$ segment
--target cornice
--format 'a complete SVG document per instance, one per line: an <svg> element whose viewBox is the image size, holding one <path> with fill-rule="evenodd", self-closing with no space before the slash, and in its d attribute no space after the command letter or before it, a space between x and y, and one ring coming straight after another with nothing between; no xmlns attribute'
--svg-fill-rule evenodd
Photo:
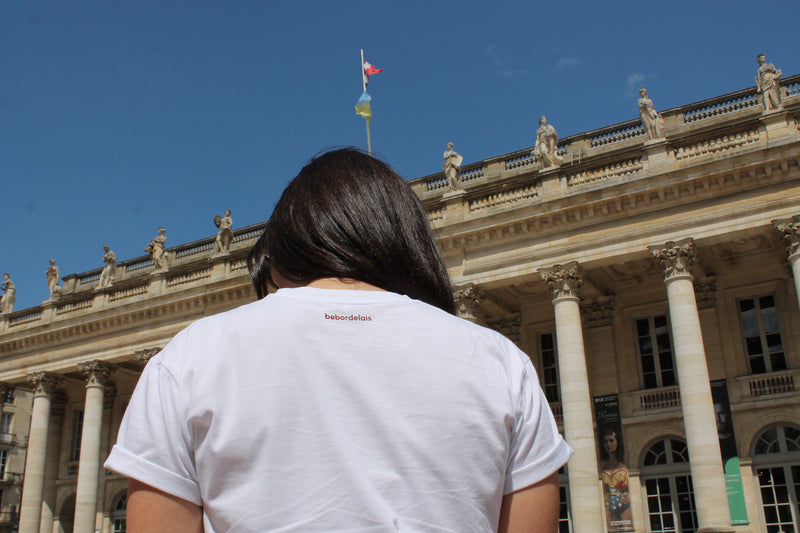
<svg viewBox="0 0 800 533"><path fill-rule="evenodd" d="M187 312L195 311L192 315L198 317L204 316L207 306L226 304L241 304L251 300L253 296L249 284L243 283L236 286L226 286L212 292L205 292L167 301L147 300L110 310L100 310L95 314L101 316L84 315L77 321L67 324L53 323L23 330L0 343L0 359L35 350L39 351L62 343L71 342L83 343L110 333L120 333L152 323L163 324L167 318L185 316ZM6 339L13 335L5 335Z"/></svg>
<svg viewBox="0 0 800 533"><path fill-rule="evenodd" d="M638 181L630 181L603 189L604 198L581 203L579 194L548 203L540 203L526 208L530 215L519 217L523 209L515 210L517 218L498 222L490 217L480 220L473 219L436 228L435 233L441 249L445 253L488 245L496 245L505 240L513 240L534 232L539 236L565 229L571 225L586 226L684 205L709 198L717 198L783 181L789 174L791 169L800 167L800 154L796 153L739 166L732 165L732 160L747 158L750 153L722 161L713 161L678 171L649 177ZM692 177L684 179L670 179L670 175L691 173ZM481 227L470 227L481 222L486 223ZM563 205L571 201L573 205Z"/></svg>

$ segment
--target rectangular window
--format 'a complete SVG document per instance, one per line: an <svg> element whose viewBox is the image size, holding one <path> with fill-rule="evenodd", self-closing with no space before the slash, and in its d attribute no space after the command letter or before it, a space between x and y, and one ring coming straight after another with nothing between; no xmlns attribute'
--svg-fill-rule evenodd
<svg viewBox="0 0 800 533"><path fill-rule="evenodd" d="M539 349L541 364L541 375L542 387L548 402L559 402L560 398L556 348L554 334L552 333L544 333L539 336Z"/></svg>
<svg viewBox="0 0 800 533"><path fill-rule="evenodd" d="M3 413L0 422L0 432L4 435L10 435L12 431L13 413Z"/></svg>
<svg viewBox="0 0 800 533"><path fill-rule="evenodd" d="M745 347L751 374L757 374L779 371L787 369L786 360L779 327L774 297L770 295L739 300L739 310Z"/></svg>
<svg viewBox="0 0 800 533"><path fill-rule="evenodd" d="M0 450L0 479L5 479L5 474L8 456L8 450Z"/></svg>
<svg viewBox="0 0 800 533"><path fill-rule="evenodd" d="M79 410L75 412L75 422L74 427L72 452L71 457L71 461L79 461L80 457L81 442L82 436L84 410Z"/></svg>
<svg viewBox="0 0 800 533"><path fill-rule="evenodd" d="M648 389L673 386L677 384L676 372L668 322L666 316L661 315L645 318L635 319L635 326L642 384L643 388Z"/></svg>

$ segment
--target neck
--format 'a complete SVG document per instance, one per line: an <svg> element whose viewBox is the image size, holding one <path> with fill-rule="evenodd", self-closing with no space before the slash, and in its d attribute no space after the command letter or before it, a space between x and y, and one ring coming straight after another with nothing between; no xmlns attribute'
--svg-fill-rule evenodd
<svg viewBox="0 0 800 533"><path fill-rule="evenodd" d="M325 289L344 290L384 291L382 289L369 283L347 278L336 278L331 277L327 278L321 278L308 283L307 286L310 287Z"/></svg>

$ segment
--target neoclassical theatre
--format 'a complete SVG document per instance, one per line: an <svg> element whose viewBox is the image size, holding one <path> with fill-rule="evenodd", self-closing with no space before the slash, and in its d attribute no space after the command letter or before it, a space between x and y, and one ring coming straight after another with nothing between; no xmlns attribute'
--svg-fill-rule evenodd
<svg viewBox="0 0 800 533"><path fill-rule="evenodd" d="M800 330L800 75L780 79L779 95L752 87L658 113L643 90L640 118L558 140L554 127L541 119L535 147L464 165L450 145L443 172L410 181L425 205L451 273L461 315L505 333L531 357L561 428L576 453L562 474L561 532L800 532ZM96 270L64 277L61 292L37 307L0 314L0 393L3 397L0 443L1 528L23 532L125 532L126 480L101 468L143 365L181 329L198 318L254 300L244 257L264 226L234 228L222 218L219 237L212 237L116 263L113 280Z"/></svg>

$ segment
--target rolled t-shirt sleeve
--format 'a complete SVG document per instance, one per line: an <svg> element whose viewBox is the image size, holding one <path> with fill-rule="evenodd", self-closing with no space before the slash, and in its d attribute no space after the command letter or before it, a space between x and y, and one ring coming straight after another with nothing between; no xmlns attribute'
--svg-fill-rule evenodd
<svg viewBox="0 0 800 533"><path fill-rule="evenodd" d="M105 464L105 468L134 479L167 493L199 505L202 503L195 465L190 433L188 429L185 414L186 408L181 400L181 389L173 374L163 364L164 350L148 363L140 378L122 421L117 440Z"/></svg>
<svg viewBox="0 0 800 533"><path fill-rule="evenodd" d="M558 470L567 462L573 451L560 434L548 403L540 386L534 368L526 355L522 354L524 371L520 386L519 406L509 452L504 490L505 494L523 489L540 481Z"/></svg>

